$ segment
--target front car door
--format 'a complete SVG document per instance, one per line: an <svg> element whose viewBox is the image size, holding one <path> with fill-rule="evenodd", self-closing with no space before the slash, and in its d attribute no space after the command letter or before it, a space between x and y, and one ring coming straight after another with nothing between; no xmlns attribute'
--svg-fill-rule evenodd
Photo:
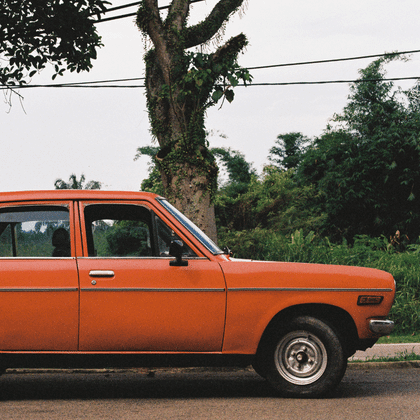
<svg viewBox="0 0 420 420"><path fill-rule="evenodd" d="M221 352L225 321L226 291L224 278L219 264L208 259L170 222L147 202L121 202L109 203L83 202L79 207L82 223L84 256L78 259L80 282L80 351L162 351L185 352ZM184 245L183 256L188 262L188 266L170 266L169 245L173 239L181 239L190 245Z"/></svg>
<svg viewBox="0 0 420 420"><path fill-rule="evenodd" d="M77 267L74 255L73 222L73 202L55 202L53 203L4 204L0 206L0 351L43 351L78 350L78 329L79 293Z"/></svg>

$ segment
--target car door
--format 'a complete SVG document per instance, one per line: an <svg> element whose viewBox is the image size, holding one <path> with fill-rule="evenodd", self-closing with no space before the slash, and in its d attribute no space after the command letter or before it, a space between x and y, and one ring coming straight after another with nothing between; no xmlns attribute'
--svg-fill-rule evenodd
<svg viewBox="0 0 420 420"><path fill-rule="evenodd" d="M78 327L79 293L77 268L73 248L73 204L69 202L11 204L0 206L0 351L68 351L77 350L78 342Z"/></svg>
<svg viewBox="0 0 420 420"><path fill-rule="evenodd" d="M84 257L78 259L80 282L80 351L163 351L186 352L221 352L224 329L226 298L224 277L219 264L204 257L193 247L184 246L184 257L188 262L188 266L170 266L172 260L167 251L172 239L182 239L164 217L158 215L145 203L80 203L80 208L84 241Z"/></svg>

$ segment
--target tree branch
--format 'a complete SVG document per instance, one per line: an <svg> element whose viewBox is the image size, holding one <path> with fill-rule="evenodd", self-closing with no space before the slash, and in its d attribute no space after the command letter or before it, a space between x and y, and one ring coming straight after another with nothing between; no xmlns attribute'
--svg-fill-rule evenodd
<svg viewBox="0 0 420 420"><path fill-rule="evenodd" d="M185 22L189 12L189 0L173 0L170 6L169 12L168 13L167 22L172 21L180 32Z"/></svg>
<svg viewBox="0 0 420 420"><path fill-rule="evenodd" d="M163 41L163 27L159 12L157 0L143 0L143 2L138 10L136 22L140 30L149 35L157 49Z"/></svg>
<svg viewBox="0 0 420 420"><path fill-rule="evenodd" d="M143 2L140 6L137 14L136 23L139 28L142 32L150 37L155 47L157 58L160 63L160 69L163 75L165 84L170 84L170 58L167 49L164 30L162 21L160 17L157 0L143 0Z"/></svg>
<svg viewBox="0 0 420 420"><path fill-rule="evenodd" d="M222 46L218 48L216 52L212 54L213 61L216 63L221 61L227 58L231 60L235 60L240 51L249 43L245 35L242 33L232 38L228 41Z"/></svg>
<svg viewBox="0 0 420 420"><path fill-rule="evenodd" d="M200 23L191 27L186 29L185 44L185 48L190 48L199 45L208 41L215 35L223 24L228 18L233 13L241 6L244 0L220 0L213 9L206 19Z"/></svg>

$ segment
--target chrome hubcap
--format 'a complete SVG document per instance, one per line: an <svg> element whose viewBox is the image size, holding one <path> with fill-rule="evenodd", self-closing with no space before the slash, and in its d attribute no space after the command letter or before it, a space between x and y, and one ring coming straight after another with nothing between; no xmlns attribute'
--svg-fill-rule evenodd
<svg viewBox="0 0 420 420"><path fill-rule="evenodd" d="M322 376L326 369L327 365L327 352L322 342L315 336L306 331L294 331L285 335L279 342L275 351L275 361L276 367L281 376L289 382L298 385L307 385L316 381Z"/></svg>

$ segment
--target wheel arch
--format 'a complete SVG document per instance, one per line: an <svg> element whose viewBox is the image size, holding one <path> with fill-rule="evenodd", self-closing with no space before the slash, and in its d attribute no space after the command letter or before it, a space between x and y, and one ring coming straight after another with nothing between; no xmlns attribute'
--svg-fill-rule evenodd
<svg viewBox="0 0 420 420"><path fill-rule="evenodd" d="M357 332L357 328L353 319L349 313L342 308L326 304L301 304L285 308L274 316L265 329L259 343L257 353L263 347L265 343L271 336L273 330L283 326L298 316L311 316L324 322L334 329L342 344L344 351L348 359L356 351L359 338Z"/></svg>

